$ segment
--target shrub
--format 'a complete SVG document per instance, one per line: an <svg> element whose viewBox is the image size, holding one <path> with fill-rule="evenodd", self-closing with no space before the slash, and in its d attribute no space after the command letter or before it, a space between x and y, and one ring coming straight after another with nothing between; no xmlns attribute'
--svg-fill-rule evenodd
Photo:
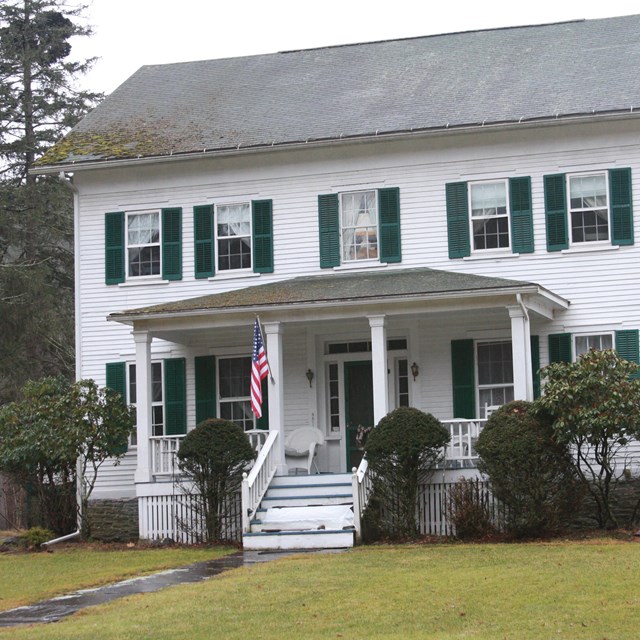
<svg viewBox="0 0 640 640"><path fill-rule="evenodd" d="M478 540L497 531L492 521L491 510L489 504L490 496L487 489L483 488L482 481L463 478L449 488L447 500L448 517L455 530L456 537L462 540Z"/></svg>
<svg viewBox="0 0 640 640"><path fill-rule="evenodd" d="M556 531L564 524L566 517L576 506L580 494L571 455L566 445L556 440L550 419L541 413L534 415L532 402L516 401L504 405L491 415L479 437L476 447L479 457L478 469L489 476L495 497L506 507L505 522L506 532L515 537L535 537Z"/></svg>
<svg viewBox="0 0 640 640"><path fill-rule="evenodd" d="M20 534L19 538L22 545L30 549L40 549L42 544L56 537L53 531L39 527L33 527Z"/></svg>
<svg viewBox="0 0 640 640"><path fill-rule="evenodd" d="M224 539L225 526L229 520L231 507L239 491L243 472L256 455L243 430L233 422L217 419L207 419L201 423L183 439L177 454L180 469L191 476L200 496L204 520L206 542L218 542Z"/></svg>
<svg viewBox="0 0 640 640"><path fill-rule="evenodd" d="M436 463L443 459L444 449L450 438L448 430L433 416L412 408L402 407L393 411L383 418L368 436L365 451L373 476L373 491L380 504L380 530L390 537L416 537L418 533L416 514L418 484L428 480Z"/></svg>

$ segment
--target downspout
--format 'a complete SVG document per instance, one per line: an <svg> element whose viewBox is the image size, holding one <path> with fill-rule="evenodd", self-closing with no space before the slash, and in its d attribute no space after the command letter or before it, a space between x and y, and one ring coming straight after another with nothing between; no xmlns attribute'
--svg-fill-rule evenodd
<svg viewBox="0 0 640 640"><path fill-rule="evenodd" d="M75 380L81 380L81 346L79 326L80 312L79 294L80 290L79 247L79 191L72 181L62 170L58 175L59 180L73 192L74 226L74 327L75 349ZM84 479L82 475L82 464L79 456L76 465L76 474L77 482L76 491L77 513L77 530L70 534L48 541L45 545L53 544L80 536L83 522L84 486Z"/></svg>

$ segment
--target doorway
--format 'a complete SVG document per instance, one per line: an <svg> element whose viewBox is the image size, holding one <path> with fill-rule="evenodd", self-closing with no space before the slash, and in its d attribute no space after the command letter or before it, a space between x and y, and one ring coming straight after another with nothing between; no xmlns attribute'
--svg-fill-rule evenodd
<svg viewBox="0 0 640 640"><path fill-rule="evenodd" d="M347 452L346 450L347 472L359 465L364 453L363 449L368 433L374 425L372 361L351 361L344 363L345 407L346 442Z"/></svg>

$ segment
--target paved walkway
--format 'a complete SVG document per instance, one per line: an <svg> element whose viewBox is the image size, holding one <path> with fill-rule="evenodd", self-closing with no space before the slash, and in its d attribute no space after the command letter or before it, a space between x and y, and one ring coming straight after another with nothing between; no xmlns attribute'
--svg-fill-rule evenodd
<svg viewBox="0 0 640 640"><path fill-rule="evenodd" d="M201 581L219 574L227 570L256 564L273 560L297 553L330 553L343 550L314 550L272 552L242 551L217 559L198 563L91 589L80 590L74 593L33 604L5 611L0 613L0 627L39 623L54 622L79 610L87 607L102 604L123 597L136 594L153 592L170 586Z"/></svg>

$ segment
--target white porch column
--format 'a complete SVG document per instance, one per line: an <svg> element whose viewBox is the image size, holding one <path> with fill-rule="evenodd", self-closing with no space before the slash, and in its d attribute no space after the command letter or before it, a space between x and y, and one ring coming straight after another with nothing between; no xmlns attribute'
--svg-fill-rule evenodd
<svg viewBox="0 0 640 640"><path fill-rule="evenodd" d="M282 335L283 328L280 322L264 323L267 354L271 372L269 379L269 430L280 430L278 441L278 454L279 462L276 475L287 475L288 471L285 458L284 405L284 381Z"/></svg>
<svg viewBox="0 0 640 640"><path fill-rule="evenodd" d="M387 346L385 319L384 314L376 316L368 316L371 332L372 354L373 396L374 412L374 423L376 424L389 412L388 391L388 379Z"/></svg>
<svg viewBox="0 0 640 640"><path fill-rule="evenodd" d="M151 482L151 463L150 438L152 434L151 407L152 392L151 387L151 347L152 337L147 331L133 331L136 353L136 405L137 427L137 465L135 475L135 483Z"/></svg>
<svg viewBox="0 0 640 640"><path fill-rule="evenodd" d="M514 400L533 401L533 387L532 364L529 316L522 307L518 305L507 307L511 322L512 345L514 384Z"/></svg>

